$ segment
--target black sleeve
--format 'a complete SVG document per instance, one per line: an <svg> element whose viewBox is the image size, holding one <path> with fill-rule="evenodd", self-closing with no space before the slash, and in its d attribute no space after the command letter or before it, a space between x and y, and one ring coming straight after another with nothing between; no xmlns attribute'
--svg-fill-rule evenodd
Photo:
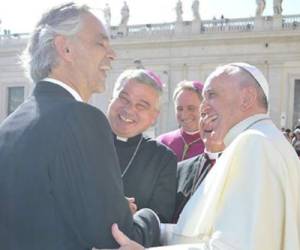
<svg viewBox="0 0 300 250"><path fill-rule="evenodd" d="M66 225L66 230L70 230L73 234L75 239L85 248L114 248L118 246L111 234L111 224L118 223L119 227L126 235L143 244L146 240L147 236L143 231L144 227L140 222L134 223L127 201L124 197L122 182L116 153L114 148L111 130L105 116L98 110L86 104L79 103L74 105L67 111L65 121L62 125L61 136L60 140L57 144L59 152L50 170L54 198L57 208L58 216L60 216Z"/></svg>
<svg viewBox="0 0 300 250"><path fill-rule="evenodd" d="M160 164L160 172L153 191L153 194L149 203L154 211L157 212L160 219L162 223L170 223L172 219L172 216L175 208L176 190L177 189L176 184L176 177L177 161L176 157L172 152L168 150L162 145L160 145L160 161L155 164Z"/></svg>
<svg viewBox="0 0 300 250"><path fill-rule="evenodd" d="M147 208L143 208L138 211L134 214L134 223L135 227L134 238L141 239L140 243L144 245L146 247L155 246L159 246L160 244L159 238L160 240L159 220L156 214L151 209Z"/></svg>
<svg viewBox="0 0 300 250"><path fill-rule="evenodd" d="M183 194L183 190L182 190L184 185L185 173L184 169L185 165L183 162L178 162L177 167L177 181L176 179L177 189L176 194L175 207L172 219L172 223L177 223L179 216L188 198Z"/></svg>

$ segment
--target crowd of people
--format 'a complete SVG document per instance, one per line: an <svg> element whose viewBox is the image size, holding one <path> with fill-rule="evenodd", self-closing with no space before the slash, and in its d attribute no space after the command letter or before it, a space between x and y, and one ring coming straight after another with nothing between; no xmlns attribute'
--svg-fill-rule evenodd
<svg viewBox="0 0 300 250"><path fill-rule="evenodd" d="M288 128L287 129L283 128L282 127L282 131L284 135L287 139L292 145L294 148L296 152L300 159L300 123L298 126L297 124L293 130L292 130Z"/></svg>
<svg viewBox="0 0 300 250"><path fill-rule="evenodd" d="M105 89L105 81L112 62L116 57L103 24L85 5L71 3L54 7L43 15L33 32L24 55L24 65L35 86L32 95L14 112L0 124L0 249L13 250L75 250L100 249L141 250L147 248L171 249L278 250L300 250L300 161L296 153L299 146L300 128L294 129L295 137L289 142L269 117L269 84L260 69L247 63L231 63L220 66L213 70L204 83L195 80L178 82L173 97L178 129L151 139L143 134L155 122L159 115L163 84L156 73L148 69L134 69L124 70L115 83L112 96L106 114L87 103L93 93L102 93Z"/></svg>

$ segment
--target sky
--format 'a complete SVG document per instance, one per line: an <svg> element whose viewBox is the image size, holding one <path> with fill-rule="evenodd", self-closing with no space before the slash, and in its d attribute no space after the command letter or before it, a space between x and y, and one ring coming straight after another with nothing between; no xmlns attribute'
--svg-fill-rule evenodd
<svg viewBox="0 0 300 250"><path fill-rule="evenodd" d="M26 33L31 31L43 12L54 5L65 2L60 0L0 0L0 21L1 19L0 29L10 29L12 33ZM177 0L127 0L130 11L129 25L138 24L161 23L172 22L176 19L175 8ZM255 14L256 4L256 0L200 0L200 15L202 20L208 20L214 17L218 18L222 15L226 18L232 18L253 17ZM123 0L75 0L75 2L86 3L93 8L96 13L102 14L105 3L110 4L112 15L112 25L118 25L121 19L120 10L123 4ZM287 15L300 14L300 0L283 0L283 15ZM182 0L183 6L183 19L187 21L192 19L191 5L194 0ZM263 15L273 15L273 0L266 0L266 8Z"/></svg>

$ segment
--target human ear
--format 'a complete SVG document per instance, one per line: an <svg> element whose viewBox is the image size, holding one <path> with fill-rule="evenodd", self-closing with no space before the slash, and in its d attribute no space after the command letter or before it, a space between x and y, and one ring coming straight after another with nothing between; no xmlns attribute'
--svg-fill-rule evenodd
<svg viewBox="0 0 300 250"><path fill-rule="evenodd" d="M248 87L244 87L241 92L241 107L242 111L245 111L250 109L254 105L257 98L257 92L255 88L250 86Z"/></svg>
<svg viewBox="0 0 300 250"><path fill-rule="evenodd" d="M54 39L54 45L58 55L59 55L59 57L66 61L71 61L71 53L70 44L67 38L63 36L59 35L57 35Z"/></svg>

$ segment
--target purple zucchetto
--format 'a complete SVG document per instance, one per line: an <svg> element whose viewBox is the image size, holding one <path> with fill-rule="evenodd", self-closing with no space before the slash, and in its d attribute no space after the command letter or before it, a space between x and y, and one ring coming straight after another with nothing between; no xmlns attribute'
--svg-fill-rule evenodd
<svg viewBox="0 0 300 250"><path fill-rule="evenodd" d="M150 78L152 78L159 88L161 89L163 88L163 84L159 76L155 73L154 72L154 71L148 69L146 70L145 71Z"/></svg>
<svg viewBox="0 0 300 250"><path fill-rule="evenodd" d="M192 81L192 84L195 89L199 92L201 93L203 89L203 85L204 86L200 81Z"/></svg>
<svg viewBox="0 0 300 250"><path fill-rule="evenodd" d="M201 81L195 80L190 81L188 80L184 80L180 82L179 82L176 87L173 94L173 100L175 100L180 92L184 90L189 90L195 92L199 97L201 101L202 99L202 90L204 86Z"/></svg>

